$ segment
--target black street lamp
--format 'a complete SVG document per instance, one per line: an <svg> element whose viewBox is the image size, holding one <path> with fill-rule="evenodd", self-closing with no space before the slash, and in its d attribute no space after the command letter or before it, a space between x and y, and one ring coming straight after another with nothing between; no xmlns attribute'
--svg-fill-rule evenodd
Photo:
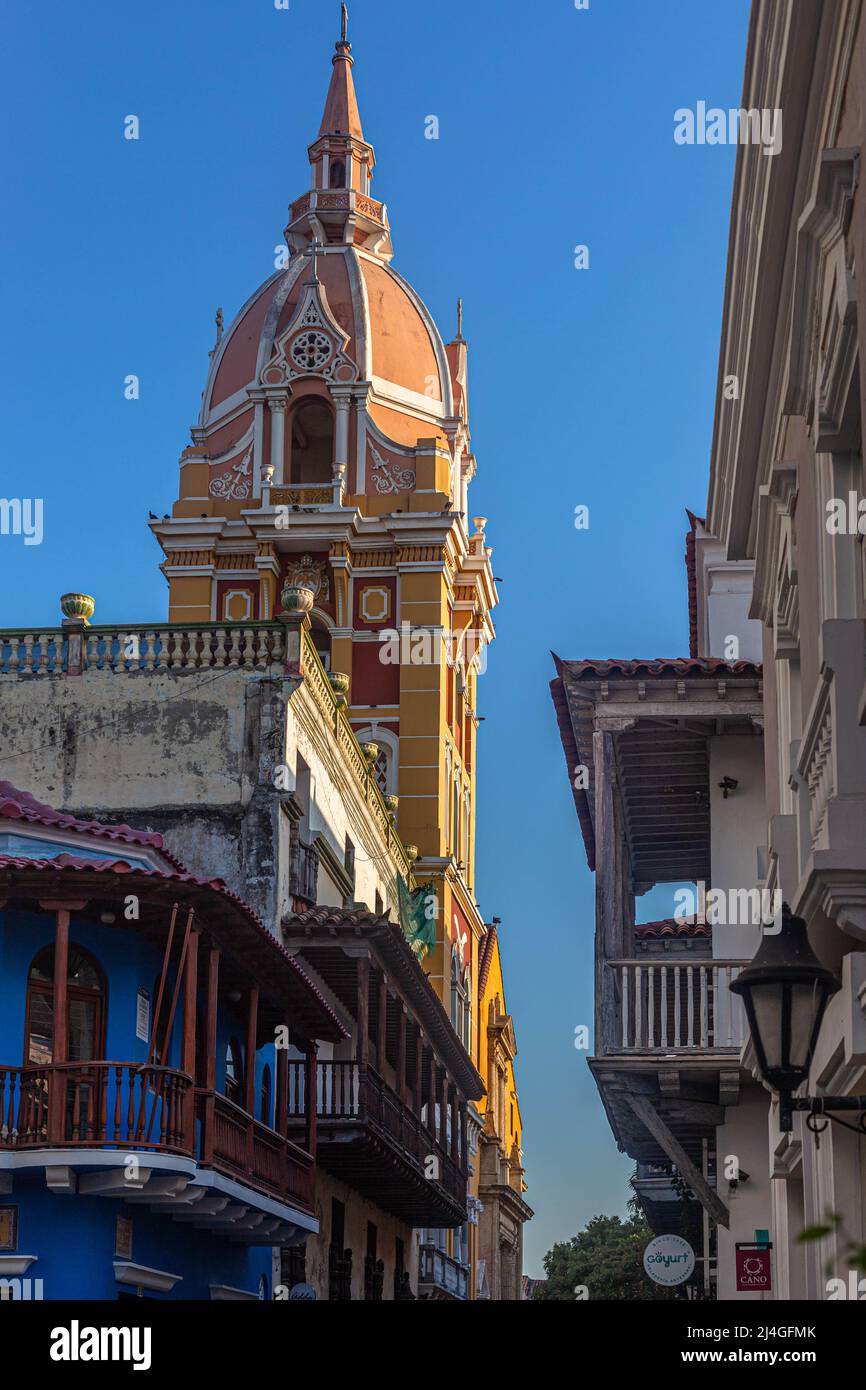
<svg viewBox="0 0 866 1390"><path fill-rule="evenodd" d="M861 1112L860 1129L866 1119L866 1097L793 1097L793 1093L807 1080L822 1022L830 997L841 988L839 980L819 962L809 945L805 920L792 915L786 903L783 907L781 931L765 937L755 957L730 986L743 1000L762 1078L780 1095L780 1130L790 1133L794 1111L808 1111L810 1116L832 1111L851 1110Z"/></svg>

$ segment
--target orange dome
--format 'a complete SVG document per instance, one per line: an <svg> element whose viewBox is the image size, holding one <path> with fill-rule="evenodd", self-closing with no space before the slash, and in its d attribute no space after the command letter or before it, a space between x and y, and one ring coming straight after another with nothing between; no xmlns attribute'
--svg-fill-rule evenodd
<svg viewBox="0 0 866 1390"><path fill-rule="evenodd" d="M353 245L328 245L318 252L316 270L334 318L348 338L344 351L356 366L359 379L371 382L370 415L385 432L405 444L434 433L453 412L451 378L444 344L429 311L405 280L389 265ZM276 341L294 319L310 265L309 255L297 253L284 269L268 279L245 304L215 350L198 423L208 436L220 421L246 401L274 353Z"/></svg>

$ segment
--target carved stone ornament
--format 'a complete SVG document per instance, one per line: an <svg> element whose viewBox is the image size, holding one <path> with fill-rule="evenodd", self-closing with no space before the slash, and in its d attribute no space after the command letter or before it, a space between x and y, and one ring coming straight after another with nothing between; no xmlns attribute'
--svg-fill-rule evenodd
<svg viewBox="0 0 866 1390"><path fill-rule="evenodd" d="M323 286L316 280L305 285L298 308L291 322L275 343L274 355L261 373L261 382L265 387L287 384L301 376L317 375L333 383L350 383L358 379L357 365L344 353L349 338L331 312Z"/></svg>
<svg viewBox="0 0 866 1390"><path fill-rule="evenodd" d="M245 500L251 496L251 469L252 447L224 473L212 479L209 485L209 494L214 497L229 500Z"/></svg>
<svg viewBox="0 0 866 1390"><path fill-rule="evenodd" d="M314 603L330 602L330 587L327 560L316 560L311 554L303 554L295 563L289 562L286 573L286 585L308 588L314 593Z"/></svg>
<svg viewBox="0 0 866 1390"><path fill-rule="evenodd" d="M370 443L370 454L373 461L373 481L377 494L383 495L415 490L416 476L414 469L400 466L396 461L386 459L374 445Z"/></svg>

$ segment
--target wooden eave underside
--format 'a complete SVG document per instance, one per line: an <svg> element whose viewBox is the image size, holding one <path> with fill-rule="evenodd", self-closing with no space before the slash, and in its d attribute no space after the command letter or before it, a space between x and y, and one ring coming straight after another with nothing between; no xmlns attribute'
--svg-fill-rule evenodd
<svg viewBox="0 0 866 1390"><path fill-rule="evenodd" d="M580 762L588 769L587 807L594 828L595 818L594 732L611 732L616 773L635 884L698 880L711 881L710 794L708 740L721 735L754 733L762 714L761 682L757 679L735 680L729 676L724 679L575 682L565 679L565 693Z"/></svg>
<svg viewBox="0 0 866 1390"><path fill-rule="evenodd" d="M335 1177L344 1182L383 1210L414 1227L454 1228L466 1221L466 1207L450 1196L441 1185L428 1180L417 1162L386 1133L369 1121L319 1117L316 1163Z"/></svg>
<svg viewBox="0 0 866 1390"><path fill-rule="evenodd" d="M730 1055L719 1054L666 1060L665 1065L670 1074L678 1073L676 1094L663 1094L656 1083L661 1065L658 1058L646 1059L643 1067L632 1057L591 1059L589 1065L597 1084L610 1126L621 1150L639 1163L670 1164L670 1156L636 1115L627 1097L630 1089L644 1095L696 1165L700 1168L704 1138L714 1143L716 1128L724 1122L725 1107L720 1098L722 1074L740 1073L739 1055L732 1051Z"/></svg>

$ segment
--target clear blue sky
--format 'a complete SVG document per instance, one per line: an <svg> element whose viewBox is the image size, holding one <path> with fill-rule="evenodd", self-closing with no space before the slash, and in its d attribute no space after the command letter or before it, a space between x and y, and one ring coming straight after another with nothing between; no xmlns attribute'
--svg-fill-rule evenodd
<svg viewBox="0 0 866 1390"><path fill-rule="evenodd" d="M448 337L462 293L470 355L473 444L480 462L471 511L488 516L502 601L481 700L478 894L485 916L501 915L509 1006L516 1020L529 1198L538 1215L527 1229L527 1272L540 1275L542 1253L598 1212L624 1210L630 1163L617 1153L573 1029L592 1018L593 880L587 871L548 689L551 648L566 657L686 654L685 507L704 508L733 164L730 148L675 146L673 112L679 107L740 105L748 0L591 0L588 12L565 0L353 1L350 20L362 117L378 156L375 190L389 205L398 269L419 289ZM286 12L266 0L155 0L135 6L92 0L86 5L19 6L7 16L0 96L6 139L7 210L0 229L5 305L0 373L5 399L0 496L43 497L46 533L41 547L0 536L0 623L17 626L57 622L59 594L79 588L97 597L97 622L143 622L165 617L167 593L145 518L168 511L177 491L177 461L199 407L217 304L230 317L271 268L290 200L307 189L306 145L316 136L339 22L337 0L292 0ZM141 400L124 401L123 378L141 376ZM140 142L121 138L128 113L141 118ZM575 245L590 246L590 270L574 270ZM574 530L574 508L590 506L590 531ZM424 139L425 117L440 117L439 142Z"/></svg>

